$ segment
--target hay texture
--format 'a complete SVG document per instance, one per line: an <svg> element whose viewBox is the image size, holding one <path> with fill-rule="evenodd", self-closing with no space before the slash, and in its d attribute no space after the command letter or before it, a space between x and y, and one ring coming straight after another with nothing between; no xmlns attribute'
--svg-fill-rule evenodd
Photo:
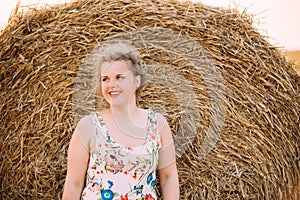
<svg viewBox="0 0 300 200"><path fill-rule="evenodd" d="M143 87L139 105L146 108L158 108L164 112L176 139L178 157L177 162L180 181L181 199L297 199L295 192L299 175L300 131L300 118L299 78L291 66L275 47L271 46L267 41L252 25L252 17L238 11L210 7L205 5L163 0L157 1L113 1L96 1L83 0L67 5L60 5L12 15L9 25L0 33L0 73L1 103L0 149L1 153L0 172L0 199L60 199L66 174L67 150L71 136L80 115L88 111L94 103L92 99L85 103L87 96L77 95L90 84L88 67L83 65L95 46L111 39L117 41L122 39L134 43L142 54L151 81ZM160 81L155 82L155 77L161 77Z"/></svg>

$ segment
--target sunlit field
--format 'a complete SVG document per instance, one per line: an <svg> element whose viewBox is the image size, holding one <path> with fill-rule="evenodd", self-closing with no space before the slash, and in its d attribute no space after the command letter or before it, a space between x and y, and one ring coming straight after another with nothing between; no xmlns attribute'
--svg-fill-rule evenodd
<svg viewBox="0 0 300 200"><path fill-rule="evenodd" d="M287 54L288 59L295 62L296 64L297 71L300 72L300 50L295 50L297 51L288 51Z"/></svg>

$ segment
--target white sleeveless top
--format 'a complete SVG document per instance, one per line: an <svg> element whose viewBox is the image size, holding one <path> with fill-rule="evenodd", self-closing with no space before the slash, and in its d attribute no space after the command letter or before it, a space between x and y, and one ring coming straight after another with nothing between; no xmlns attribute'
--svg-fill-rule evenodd
<svg viewBox="0 0 300 200"><path fill-rule="evenodd" d="M154 111L150 110L148 111L147 138L142 145L133 147L126 147L119 144L111 138L102 117L96 112L90 115L94 124L96 135L96 145L95 150L91 153L86 178L86 183L80 199L84 200L135 200L139 199L144 200L153 200L157 199L156 193L154 187L157 182L156 175L156 171L158 163L158 154L161 144L160 137L157 128L157 122Z"/></svg>

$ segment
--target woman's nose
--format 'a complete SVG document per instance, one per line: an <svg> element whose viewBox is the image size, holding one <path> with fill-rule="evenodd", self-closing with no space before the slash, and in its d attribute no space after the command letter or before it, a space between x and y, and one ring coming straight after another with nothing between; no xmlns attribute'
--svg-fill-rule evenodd
<svg viewBox="0 0 300 200"><path fill-rule="evenodd" d="M118 82L117 79L111 79L109 82L109 86L117 86Z"/></svg>

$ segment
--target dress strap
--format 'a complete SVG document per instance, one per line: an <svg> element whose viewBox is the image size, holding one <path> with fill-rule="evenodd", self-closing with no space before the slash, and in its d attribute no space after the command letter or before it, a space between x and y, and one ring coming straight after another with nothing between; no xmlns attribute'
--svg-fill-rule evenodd
<svg viewBox="0 0 300 200"><path fill-rule="evenodd" d="M150 110L148 116L148 135L149 141L151 144L151 146L157 146L155 147L160 148L161 144L160 143L160 137L159 132L157 127L157 123L156 112L152 110Z"/></svg>
<svg viewBox="0 0 300 200"><path fill-rule="evenodd" d="M149 110L148 115L148 132L150 133L155 131L156 128L157 130L157 125L156 112L152 110Z"/></svg>
<svg viewBox="0 0 300 200"><path fill-rule="evenodd" d="M99 120L99 113L97 112L92 112L90 115L95 129L96 135L96 139L98 140L101 135L101 139L104 135L105 139L107 139L107 135L103 133L103 128L104 128L103 126L104 122L103 122L101 117Z"/></svg>

